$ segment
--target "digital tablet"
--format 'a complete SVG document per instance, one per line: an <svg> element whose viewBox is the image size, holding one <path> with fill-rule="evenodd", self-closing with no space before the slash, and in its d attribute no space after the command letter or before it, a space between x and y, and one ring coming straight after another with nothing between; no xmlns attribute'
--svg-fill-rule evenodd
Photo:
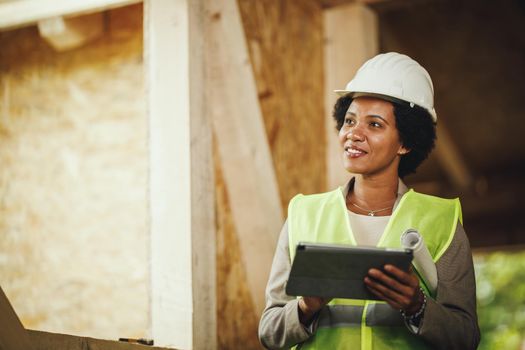
<svg viewBox="0 0 525 350"><path fill-rule="evenodd" d="M305 243L298 243L295 256L286 286L286 294L293 296L316 296L330 298L370 299L379 300L365 286L364 279L371 267L383 270L383 265L390 264L408 272L413 256L411 249L399 249L364 247L360 247L345 245L340 245Z"/></svg>

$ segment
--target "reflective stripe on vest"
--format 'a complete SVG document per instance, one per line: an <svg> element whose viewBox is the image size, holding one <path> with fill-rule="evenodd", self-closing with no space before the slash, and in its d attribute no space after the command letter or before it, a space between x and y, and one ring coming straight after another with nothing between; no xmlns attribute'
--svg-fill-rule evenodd
<svg viewBox="0 0 525 350"><path fill-rule="evenodd" d="M363 302L363 305L329 305L321 310L318 324L318 328L338 327L342 327L350 325L361 325L363 312L365 307ZM393 309L387 303L375 303L373 304L368 304L366 315L366 326L373 327L373 326L392 327L404 327L404 320L398 311Z"/></svg>
<svg viewBox="0 0 525 350"><path fill-rule="evenodd" d="M304 343L300 344L301 349L345 349L350 344L363 350L374 349L422 349L427 348L420 338L410 333L406 328L398 311L383 302L341 299L334 299L320 312L316 333ZM460 205L457 199L451 200L420 194L411 190L404 194L394 211L377 246L397 248L401 247L400 236L406 229L413 228L420 232L434 261L438 261L451 243L458 221L462 221ZM357 245L350 226L343 192L340 188L330 192L306 196L298 195L291 200L288 211L288 224L290 255L293 261L297 242L312 242Z"/></svg>
<svg viewBox="0 0 525 350"><path fill-rule="evenodd" d="M319 319L318 328L337 327L341 327L353 325L360 325L362 320L362 316L364 308L364 305L329 305L321 310Z"/></svg>

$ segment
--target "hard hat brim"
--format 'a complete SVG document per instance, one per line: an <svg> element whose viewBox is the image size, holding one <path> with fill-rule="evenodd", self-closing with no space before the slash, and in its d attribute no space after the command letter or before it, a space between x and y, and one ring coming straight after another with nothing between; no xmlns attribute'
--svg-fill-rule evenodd
<svg viewBox="0 0 525 350"><path fill-rule="evenodd" d="M369 92L365 92L345 90L332 90L337 94L342 97L348 95L353 98L362 97L373 97L385 100L393 103L402 104L410 104L410 102L392 96L381 94ZM434 123L438 122L437 121L437 117L436 113L434 109L430 110L422 106L419 106L426 110L431 116Z"/></svg>
<svg viewBox="0 0 525 350"><path fill-rule="evenodd" d="M406 101L392 96L376 93L368 92L353 91L343 90L333 90L340 96L344 96L349 95L354 98L361 97L373 97L385 100L391 102L401 104L408 104L410 103Z"/></svg>

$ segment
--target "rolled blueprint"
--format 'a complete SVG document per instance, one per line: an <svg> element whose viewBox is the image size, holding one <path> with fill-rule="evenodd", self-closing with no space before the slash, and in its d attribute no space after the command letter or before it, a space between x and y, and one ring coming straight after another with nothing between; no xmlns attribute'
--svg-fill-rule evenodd
<svg viewBox="0 0 525 350"><path fill-rule="evenodd" d="M426 246L422 237L416 229L407 229L401 237L401 244L403 248L413 249L413 264L431 294L434 294L437 288L437 284L438 280L437 275L437 270L432 258Z"/></svg>

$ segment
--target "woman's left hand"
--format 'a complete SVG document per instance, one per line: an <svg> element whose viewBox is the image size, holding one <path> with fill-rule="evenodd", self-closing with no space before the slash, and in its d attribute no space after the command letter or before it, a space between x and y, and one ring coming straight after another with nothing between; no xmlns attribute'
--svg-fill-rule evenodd
<svg viewBox="0 0 525 350"><path fill-rule="evenodd" d="M410 315L414 314L421 308L424 301L424 297L419 287L419 281L411 266L408 273L392 265L387 264L384 267L385 272L377 269L370 269L367 276L364 281L369 290L375 295L386 302L391 306L396 309L404 311L406 315Z"/></svg>

